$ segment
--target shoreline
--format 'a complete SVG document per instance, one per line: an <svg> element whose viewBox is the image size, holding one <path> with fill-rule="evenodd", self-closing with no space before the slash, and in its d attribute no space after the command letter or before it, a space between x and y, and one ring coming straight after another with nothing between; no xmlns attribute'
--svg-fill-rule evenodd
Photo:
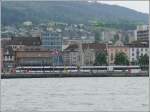
<svg viewBox="0 0 150 112"><path fill-rule="evenodd" d="M147 73L137 73L121 72L105 72L95 73L83 72L79 72L63 73L64 72L58 73L54 73L50 72L52 73L15 73L17 74L12 73L8 73L6 74L2 73L1 75L1 79L19 78L56 78L71 77L149 77L149 74Z"/></svg>

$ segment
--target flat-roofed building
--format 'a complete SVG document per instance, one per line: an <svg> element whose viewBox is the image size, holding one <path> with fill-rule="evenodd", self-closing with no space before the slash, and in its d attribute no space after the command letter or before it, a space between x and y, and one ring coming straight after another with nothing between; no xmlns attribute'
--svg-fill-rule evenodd
<svg viewBox="0 0 150 112"><path fill-rule="evenodd" d="M16 66L27 65L32 65L32 66L34 65L39 66L48 65L52 65L52 52L47 49L39 47L25 47L21 49L15 51L15 60Z"/></svg>
<svg viewBox="0 0 150 112"><path fill-rule="evenodd" d="M136 32L137 40L148 41L149 39L149 26L147 25L140 25L142 26L137 26Z"/></svg>
<svg viewBox="0 0 150 112"><path fill-rule="evenodd" d="M50 50L57 50L62 51L62 37L58 32L54 32L46 31L48 32L43 32L41 36L42 46Z"/></svg>
<svg viewBox="0 0 150 112"><path fill-rule="evenodd" d="M129 57L131 58L129 58L131 63L135 63L135 65L138 61L139 57L146 54L149 55L149 46L148 42L141 42L135 41L137 42L134 42L128 45L129 47L130 53Z"/></svg>
<svg viewBox="0 0 150 112"><path fill-rule="evenodd" d="M44 31L46 32L42 32L41 39L42 43L42 47L46 48L54 52L54 53L59 52L63 51L62 50L62 37L60 33L55 31ZM56 65L62 65L62 56L60 55L53 55L53 64Z"/></svg>

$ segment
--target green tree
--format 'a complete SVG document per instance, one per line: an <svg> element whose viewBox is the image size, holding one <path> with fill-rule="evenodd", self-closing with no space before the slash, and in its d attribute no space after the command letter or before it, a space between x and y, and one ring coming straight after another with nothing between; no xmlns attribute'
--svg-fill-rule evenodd
<svg viewBox="0 0 150 112"><path fill-rule="evenodd" d="M95 26L98 27L105 27L105 23L101 21L96 21Z"/></svg>
<svg viewBox="0 0 150 112"><path fill-rule="evenodd" d="M126 54L122 52L120 52L116 54L115 59L115 64L118 65L128 65L129 63L129 62L128 58Z"/></svg>
<svg viewBox="0 0 150 112"><path fill-rule="evenodd" d="M146 53L145 55L141 55L138 60L139 65L144 66L149 65L149 57Z"/></svg>
<svg viewBox="0 0 150 112"><path fill-rule="evenodd" d="M107 65L107 54L103 52L99 53L96 57L95 61L95 65Z"/></svg>

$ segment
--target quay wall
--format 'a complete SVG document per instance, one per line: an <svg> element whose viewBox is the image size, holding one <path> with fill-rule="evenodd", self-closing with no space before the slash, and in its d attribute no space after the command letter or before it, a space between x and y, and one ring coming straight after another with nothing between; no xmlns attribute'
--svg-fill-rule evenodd
<svg viewBox="0 0 150 112"><path fill-rule="evenodd" d="M14 73L8 73L6 74L2 73L1 76L2 79L13 78L55 78L70 77L147 77L150 75L147 73L136 73L120 72L112 72L96 73L82 72L72 73L74 72L70 73L54 73L50 72L52 73L18 73L12 74Z"/></svg>

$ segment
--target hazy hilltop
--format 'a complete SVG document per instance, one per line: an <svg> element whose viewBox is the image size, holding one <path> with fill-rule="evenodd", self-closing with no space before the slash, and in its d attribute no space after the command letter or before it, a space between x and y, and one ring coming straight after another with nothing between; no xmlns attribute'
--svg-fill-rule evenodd
<svg viewBox="0 0 150 112"><path fill-rule="evenodd" d="M22 23L24 21L30 20L34 23L48 22L50 20L62 22L71 23L81 23L88 24L92 22L99 21L108 24L117 24L122 28L131 27L129 26L133 27L137 24L141 23L146 24L148 23L148 14L141 13L130 9L118 6L113 5L109 5L97 3L93 3L75 1L48 1L21 1L4 1L2 3L2 10L1 8L2 14L2 25L10 25Z"/></svg>

